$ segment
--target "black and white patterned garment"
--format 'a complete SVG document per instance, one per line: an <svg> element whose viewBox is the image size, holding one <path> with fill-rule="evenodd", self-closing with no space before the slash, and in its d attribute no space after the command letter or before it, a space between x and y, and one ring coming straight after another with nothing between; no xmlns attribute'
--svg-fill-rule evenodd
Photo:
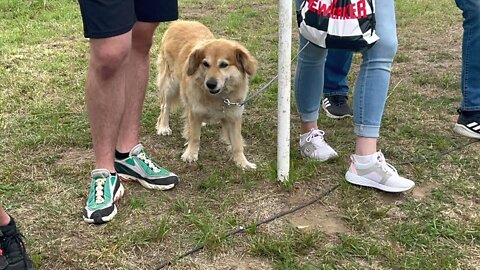
<svg viewBox="0 0 480 270"><path fill-rule="evenodd" d="M304 0L300 8L297 12L297 20L300 34L309 41L323 48L329 48L344 49L354 51L360 51L371 47L379 38L375 32L375 15L374 17L375 4L375 0Z"/></svg>

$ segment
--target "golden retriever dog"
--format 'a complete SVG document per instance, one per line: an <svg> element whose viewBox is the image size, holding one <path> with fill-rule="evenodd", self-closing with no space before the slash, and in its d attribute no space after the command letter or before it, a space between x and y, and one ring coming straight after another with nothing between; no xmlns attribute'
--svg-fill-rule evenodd
<svg viewBox="0 0 480 270"><path fill-rule="evenodd" d="M169 126L169 113L181 102L184 108L184 125L183 136L187 141L187 146L181 157L184 162L197 162L200 145L201 128L203 122L220 122L222 126L221 139L228 144L231 151L233 161L240 167L246 169L255 169L256 165L248 161L244 154L244 144L241 131L243 107L239 104L245 100L248 90L248 78L256 72L256 61L245 47L234 41L223 39L216 39L209 29L204 25L198 22L186 21L178 21L170 24L163 37L157 63L158 69L157 86L160 92L161 112L156 125L158 135L170 135L172 131Z"/></svg>

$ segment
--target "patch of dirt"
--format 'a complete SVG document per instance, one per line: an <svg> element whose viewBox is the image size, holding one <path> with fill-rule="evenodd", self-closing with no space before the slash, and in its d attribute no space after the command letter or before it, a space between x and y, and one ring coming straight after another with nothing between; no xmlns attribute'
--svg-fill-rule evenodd
<svg viewBox="0 0 480 270"><path fill-rule="evenodd" d="M318 229L328 234L334 234L348 232L349 229L340 217L336 208L330 204L326 205L322 203L315 203L287 216L289 223L299 229L310 230ZM313 192L312 194L306 194L309 193L308 189L303 192L295 193L287 199L287 204L291 207L296 207L305 203L313 198L317 192ZM331 194L323 199L325 200L334 194Z"/></svg>
<svg viewBox="0 0 480 270"><path fill-rule="evenodd" d="M418 186L413 189L413 197L417 199L423 199L429 195L432 191L432 190L438 186L438 184L436 183L428 183L424 184L420 185L422 186Z"/></svg>
<svg viewBox="0 0 480 270"><path fill-rule="evenodd" d="M478 200L474 195L470 198L464 195L456 195L452 197L455 202L455 207L445 209L441 211L441 216L449 220L455 220L463 223L470 222L474 223L479 220L480 214L478 210Z"/></svg>
<svg viewBox="0 0 480 270"><path fill-rule="evenodd" d="M73 148L69 150L64 152L62 158L58 160L56 164L59 166L72 166L89 162L93 162L94 158L93 149Z"/></svg>
<svg viewBox="0 0 480 270"><path fill-rule="evenodd" d="M388 204L393 204L406 200L407 194L410 192L404 193L391 193L383 192L379 191L378 193L377 191L377 197L382 201Z"/></svg>
<svg viewBox="0 0 480 270"><path fill-rule="evenodd" d="M289 216L289 220L292 225L299 229L303 229L307 230L318 229L328 234L344 233L350 231L338 215L336 210L330 207L317 203L309 206Z"/></svg>
<svg viewBox="0 0 480 270"><path fill-rule="evenodd" d="M465 265L460 269L480 269L480 250L478 247L464 246L463 245L462 249L466 255L466 257L463 261Z"/></svg>
<svg viewBox="0 0 480 270"><path fill-rule="evenodd" d="M245 224L241 225L250 225L268 219L277 214L282 212L288 208L282 201L282 194L276 194L273 192L266 193L263 188L261 192L251 192L247 200L238 204L235 210L233 210L233 214L238 217L241 217ZM278 229L285 221L285 217L282 217L262 225L258 228L264 232L271 233L278 231Z"/></svg>
<svg viewBox="0 0 480 270"><path fill-rule="evenodd" d="M243 252L235 252L237 253L221 254L218 255L213 258L206 256L202 256L191 258L188 263L187 263L182 266L177 266L168 269L199 269L232 270L251 270L266 269L264 270L272 269L269 262L264 260L247 255Z"/></svg>
<svg viewBox="0 0 480 270"><path fill-rule="evenodd" d="M429 195L433 189L437 187L439 185L436 183L425 183L427 184L418 185L412 190L408 192L404 193L394 193L378 192L377 195L378 198L386 203L392 204L406 200L408 196L412 196L417 199L423 199Z"/></svg>

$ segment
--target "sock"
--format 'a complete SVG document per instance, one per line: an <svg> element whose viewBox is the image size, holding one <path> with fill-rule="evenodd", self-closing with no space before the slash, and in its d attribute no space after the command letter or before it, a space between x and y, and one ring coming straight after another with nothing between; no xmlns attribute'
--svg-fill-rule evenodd
<svg viewBox="0 0 480 270"><path fill-rule="evenodd" d="M360 164L364 165L371 164L375 157L377 153L374 153L374 154L363 156L358 155L354 154L353 156L355 161Z"/></svg>
<svg viewBox="0 0 480 270"><path fill-rule="evenodd" d="M115 158L119 160L122 160L128 158L130 154L129 152L125 153L122 153L116 150L115 151Z"/></svg>

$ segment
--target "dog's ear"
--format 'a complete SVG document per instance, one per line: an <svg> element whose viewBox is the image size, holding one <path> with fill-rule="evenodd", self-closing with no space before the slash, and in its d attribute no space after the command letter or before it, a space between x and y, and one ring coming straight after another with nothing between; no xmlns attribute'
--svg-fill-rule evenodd
<svg viewBox="0 0 480 270"><path fill-rule="evenodd" d="M257 66L257 62L253 56L251 55L247 49L240 45L239 44L235 51L236 55L236 60L238 64L238 66L242 68L244 72L251 76L256 73Z"/></svg>
<svg viewBox="0 0 480 270"><path fill-rule="evenodd" d="M204 58L204 51L203 47L199 48L198 48L192 51L188 57L187 62L187 75L189 76L193 75L198 68L201 62Z"/></svg>

